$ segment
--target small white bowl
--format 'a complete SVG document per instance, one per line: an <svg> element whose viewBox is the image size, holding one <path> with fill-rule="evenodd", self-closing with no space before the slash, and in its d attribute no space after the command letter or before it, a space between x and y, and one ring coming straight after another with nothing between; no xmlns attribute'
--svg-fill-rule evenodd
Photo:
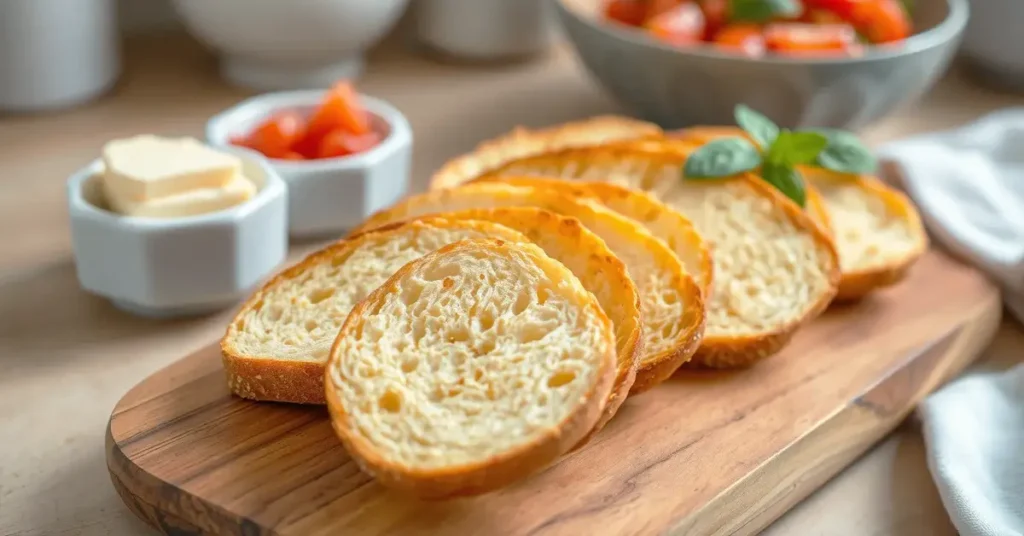
<svg viewBox="0 0 1024 536"><path fill-rule="evenodd" d="M102 168L102 161L98 159L68 178L67 196L76 269L80 285L89 292L109 298L117 308L142 316L163 318L204 314L228 307L238 301L285 260L287 252L287 190L283 182L260 156L251 151L238 148L231 151L243 158L243 171L258 187L257 195L246 202L221 211L173 219L122 216L107 210L98 175Z"/></svg>
<svg viewBox="0 0 1024 536"><path fill-rule="evenodd" d="M267 160L286 183L289 190L289 233L296 238L320 238L341 233L356 226L371 214L394 203L403 197L409 185L412 142L412 133L408 121L396 108L381 100L361 95L361 103L373 118L374 128L384 136L379 145L363 153L344 157L306 161ZM309 114L324 97L325 91L309 90L265 94L244 101L210 119L206 127L207 142L216 147L230 147L229 139L246 134L271 115L288 109Z"/></svg>
<svg viewBox="0 0 1024 536"><path fill-rule="evenodd" d="M363 69L365 51L379 41L394 25L405 10L409 0L173 0L173 4L188 31L200 41L220 54L222 75L231 82L261 91L324 87L341 78L357 77Z"/></svg>

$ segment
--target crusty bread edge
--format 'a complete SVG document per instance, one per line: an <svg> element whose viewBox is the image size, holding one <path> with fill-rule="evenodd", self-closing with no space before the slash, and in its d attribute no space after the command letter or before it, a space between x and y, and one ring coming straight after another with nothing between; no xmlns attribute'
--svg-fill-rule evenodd
<svg viewBox="0 0 1024 536"><path fill-rule="evenodd" d="M282 359L268 356L254 356L246 355L232 344L232 336L236 333L238 321L268 293L282 283L300 275L320 262L322 258L348 254L375 234L392 231L411 223L406 221L385 224L354 237L341 239L309 254L305 258L281 271L266 282L241 305L229 323L220 341L222 361L230 391L240 397L260 401L321 405L325 404L323 379L324 375L324 362L310 360ZM420 218L419 222L429 225L441 223L441 218Z"/></svg>
<svg viewBox="0 0 1024 536"><path fill-rule="evenodd" d="M904 279L912 266L928 250L929 240L918 212L912 201L903 193L885 184L877 178L868 176L861 176L856 179L861 187L874 193L890 208L904 217L915 240L915 247L900 258L881 266L860 270L843 272L835 302L846 302L858 300L876 290L896 284Z"/></svg>
<svg viewBox="0 0 1024 536"><path fill-rule="evenodd" d="M387 487L400 490L425 499L438 499L482 494L518 481L542 469L572 448L592 429L600 417L614 382L616 363L614 338L610 321L591 295L588 305L603 322L611 351L607 353L585 398L563 422L534 441L480 462L460 466L421 470L404 467L383 459L368 442L350 430L346 413L335 389L330 388L330 374L340 356L337 350L337 343L347 331L353 328L365 309L395 289L399 281L423 263L474 244L490 242L495 247L507 247L502 239L475 239L455 242L406 265L358 304L348 316L332 346L324 373L325 394L333 428L350 455L360 468ZM531 243L521 247L532 247L539 249Z"/></svg>
<svg viewBox="0 0 1024 536"><path fill-rule="evenodd" d="M757 335L737 337L705 336L702 344L692 359L683 365L688 368L739 368L749 366L776 353L789 342L793 335L801 326L818 317L829 305L837 293L841 276L837 251L830 235L801 208L762 179L750 174L746 174L733 180L745 180L761 194L771 199L774 205L779 207L796 227L811 233L816 243L827 250L831 266L827 267L829 289L813 303L808 306L800 317L769 332Z"/></svg>

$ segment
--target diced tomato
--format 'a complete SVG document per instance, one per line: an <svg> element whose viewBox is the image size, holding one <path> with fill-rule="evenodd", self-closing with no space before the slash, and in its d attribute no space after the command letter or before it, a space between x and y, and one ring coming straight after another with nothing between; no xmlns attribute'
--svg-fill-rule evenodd
<svg viewBox="0 0 1024 536"><path fill-rule="evenodd" d="M720 29L727 24L729 4L729 0L702 0L700 4L705 18L705 32L704 39L711 42Z"/></svg>
<svg viewBox="0 0 1024 536"><path fill-rule="evenodd" d="M851 17L854 5L867 1L875 1L873 0L803 0L806 7L805 15L812 12L830 12L843 21L852 22ZM813 19L811 20L806 20L806 22L819 22Z"/></svg>
<svg viewBox="0 0 1024 536"><path fill-rule="evenodd" d="M285 160L290 160L297 161L304 160L307 158L302 154L295 151L288 151L278 158Z"/></svg>
<svg viewBox="0 0 1024 536"><path fill-rule="evenodd" d="M849 20L863 36L873 43L886 43L906 39L911 34L912 26L907 14L898 0L863 0L854 3Z"/></svg>
<svg viewBox="0 0 1024 536"><path fill-rule="evenodd" d="M799 21L814 24L840 24L848 22L837 13L829 9L813 8L807 8Z"/></svg>
<svg viewBox="0 0 1024 536"><path fill-rule="evenodd" d="M380 141L380 135L372 131L362 134L354 134L345 130L337 129L328 133L323 137L318 150L317 158L330 158L357 154L367 150L377 145Z"/></svg>
<svg viewBox="0 0 1024 536"><path fill-rule="evenodd" d="M642 26L646 15L646 1L642 0L612 0L605 6L605 14L608 19L632 26Z"/></svg>
<svg viewBox="0 0 1024 536"><path fill-rule="evenodd" d="M301 115L295 112L282 112L271 117L258 126L250 135L247 145L269 157L279 157L290 151L292 146L305 135L305 120Z"/></svg>
<svg viewBox="0 0 1024 536"><path fill-rule="evenodd" d="M766 47L764 36L761 27L755 24L744 24L740 23L726 26L719 31L715 36L714 42L718 47L738 52L748 56L756 57L764 54Z"/></svg>
<svg viewBox="0 0 1024 536"><path fill-rule="evenodd" d="M651 34L660 40L673 45L687 45L699 42L703 39L705 31L705 22L704 15L700 7L694 2L688 1L647 21L645 26Z"/></svg>
<svg viewBox="0 0 1024 536"><path fill-rule="evenodd" d="M336 84L330 89L321 105L312 116L308 127L311 137L322 137L331 131L340 128L354 134L365 134L371 131L367 115L359 103L357 94L350 83L342 81Z"/></svg>
<svg viewBox="0 0 1024 536"><path fill-rule="evenodd" d="M799 23L774 23L768 25L764 31L765 44L769 50L783 54L798 54L829 52L844 52L854 49L856 44L856 32L852 26L845 24L820 25Z"/></svg>
<svg viewBox="0 0 1024 536"><path fill-rule="evenodd" d="M683 0L647 0L645 13L644 22L650 21L661 15L669 12L673 10L683 3Z"/></svg>

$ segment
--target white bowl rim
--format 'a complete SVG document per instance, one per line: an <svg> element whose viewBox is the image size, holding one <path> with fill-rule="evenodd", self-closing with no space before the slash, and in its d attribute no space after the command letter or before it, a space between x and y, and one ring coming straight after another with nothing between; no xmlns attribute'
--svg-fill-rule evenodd
<svg viewBox="0 0 1024 536"><path fill-rule="evenodd" d="M295 174L367 168L375 164L381 155L394 152L409 144L411 137L411 127L406 117L394 106L382 99L359 93L359 99L365 109L386 123L389 128L388 135L376 146L367 151L355 155L306 161L292 161L262 157L272 166L282 171L286 181ZM329 90L323 89L312 89L264 93L244 100L216 114L206 122L206 142L215 147L233 147L227 138L229 132L238 121L238 116L251 114L255 108L259 115L267 116L284 109L299 107L315 107Z"/></svg>
<svg viewBox="0 0 1024 536"><path fill-rule="evenodd" d="M598 31L607 33L615 37L638 45L650 47L687 56L743 62L761 63L781 65L839 65L857 63L870 63L910 55L936 47L954 38L964 30L969 16L968 0L944 0L949 8L946 18L932 28L920 33L913 34L902 42L902 46L893 49L878 45L865 47L866 51L862 56L840 57L800 58L767 55L755 58L718 51L711 47L677 48L644 36L642 32L622 24L605 22L579 14L575 8L566 5L566 0L549 0L561 15L574 19Z"/></svg>
<svg viewBox="0 0 1024 536"><path fill-rule="evenodd" d="M220 210L195 215L171 218L162 218L122 215L95 205L84 197L83 188L86 181L102 170L103 164L101 157L96 159L70 176L67 181L69 210L76 210L81 214L91 218L139 231L151 231L163 229L183 229L223 223L246 217L275 198L285 196L287 191L283 181L262 156L254 151L239 147L231 147L230 150L261 168L264 172L265 184L259 189L254 197L240 204Z"/></svg>

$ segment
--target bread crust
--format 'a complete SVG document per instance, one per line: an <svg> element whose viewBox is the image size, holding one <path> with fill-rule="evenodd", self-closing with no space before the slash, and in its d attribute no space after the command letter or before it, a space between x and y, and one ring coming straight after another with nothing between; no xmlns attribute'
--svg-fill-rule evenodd
<svg viewBox="0 0 1024 536"><path fill-rule="evenodd" d="M829 290L808 306L800 317L769 332L753 337L705 337L704 343L697 351L693 360L685 365L694 368L735 368L746 367L777 353L790 341L797 330L824 312L835 297L841 276L838 255L831 237L801 208L770 185L753 175L746 174L733 180L743 180L764 196L772 199L773 204L781 209L794 226L810 233L819 247L824 248L829 259L829 266L827 267Z"/></svg>
<svg viewBox="0 0 1024 536"><path fill-rule="evenodd" d="M601 285L613 290L613 302L624 308L626 319L616 319L606 310L618 336L621 327L628 331L617 340L617 370L614 385L600 419L586 436L573 449L578 449L592 439L614 416L634 385L643 350L643 324L640 308L640 298L623 262L609 250L603 240L580 223L578 219L561 215L535 207L504 207L485 209L472 209L443 213L444 218L454 220L492 221L522 233L529 239L540 245L550 257L562 262L578 277L585 288ZM578 258L586 257L586 267L581 274L572 268L570 259L564 259L557 254L544 248L542 243L555 238L568 251L572 251Z"/></svg>
<svg viewBox="0 0 1024 536"><path fill-rule="evenodd" d="M429 185L431 190L456 186L480 175L492 168L500 165L509 160L565 148L592 145L608 141L649 137L661 137L662 131L657 125L622 116L604 115L578 121L565 123L542 129L528 129L521 126L502 136L480 143L473 151L450 160L431 177Z"/></svg>
<svg viewBox="0 0 1024 536"><path fill-rule="evenodd" d="M460 204L460 199L469 195L493 201L489 206L533 206L580 219L586 225L587 218L599 218L607 225L614 228L617 235L630 235L630 241L649 251L661 265L676 265L672 271L670 285L683 296L688 314L677 344L670 349L651 355L645 355L640 364L630 395L638 394L666 379L672 372L690 359L703 336L705 323L704 304L701 288L685 270L676 256L663 241L650 234L639 224L606 208L597 201L585 198L579 199L541 187L531 186L517 186L491 181L482 181L457 187L431 191L410 197L399 203L372 216L360 227L353 231L355 236L375 226L417 217L425 212L417 212L420 208L431 207L425 214L442 216ZM645 331L650 322L645 321ZM645 352L650 353L651 349L646 347Z"/></svg>
<svg viewBox="0 0 1024 536"><path fill-rule="evenodd" d="M707 297L713 281L713 263L708 245L696 230L690 220L677 211L669 207L652 195L642 191L604 182L592 181L571 181L560 179L539 177L507 176L486 174L468 182L499 182L516 186L527 186L553 190L568 196L578 198L593 198L607 207L634 221L643 224L653 220L662 219L669 221L673 232L681 236L684 244L668 244L678 254L677 247L691 250L697 258L698 268L692 275L698 281L703 297ZM647 226L651 233L663 240L668 241L651 227Z"/></svg>
<svg viewBox="0 0 1024 536"><path fill-rule="evenodd" d="M438 257L469 248L491 248L499 251L514 247L535 248L540 256L545 254L531 244L512 244L499 239L475 239L453 243L406 265L356 306L346 320L332 348L324 376L327 404L333 427L346 449L362 470L375 478L385 486L403 491L424 499L439 499L482 494L518 481L544 468L573 447L592 429L601 416L615 377L614 350L606 355L585 397L562 423L533 442L482 461L465 465L432 469L419 469L402 466L383 458L370 443L351 428L348 415L335 389L331 388L331 371L343 357L338 350L338 343L349 331L357 328L366 310L383 301L384 297L395 289L400 281L424 263ZM592 297L587 305L604 323L611 339L611 323Z"/></svg>
<svg viewBox="0 0 1024 536"><path fill-rule="evenodd" d="M896 284L905 278L913 265L928 249L929 241L919 214L913 202L903 193L887 185L877 178L866 175L848 175L841 179L850 181L868 196L877 198L887 207L903 219L914 239L914 246L901 257L885 264L868 268L844 271L841 278L835 302L846 302L858 300L876 290Z"/></svg>
<svg viewBox="0 0 1024 536"><path fill-rule="evenodd" d="M357 238L340 240L308 255L302 260L276 274L242 304L229 324L220 342L222 361L230 391L243 398L260 401L268 401L304 404L324 404L324 362L313 360L280 359L273 356L261 356L247 355L234 344L234 337L239 331L238 323L246 313L258 306L263 299L280 285L298 277L321 262L346 257L367 241L386 233L398 233L416 228L431 227L453 227L472 228L499 234L505 239L527 241L526 237L515 231L491 222L447 220L443 218L426 218L413 222L398 222L378 228Z"/></svg>

